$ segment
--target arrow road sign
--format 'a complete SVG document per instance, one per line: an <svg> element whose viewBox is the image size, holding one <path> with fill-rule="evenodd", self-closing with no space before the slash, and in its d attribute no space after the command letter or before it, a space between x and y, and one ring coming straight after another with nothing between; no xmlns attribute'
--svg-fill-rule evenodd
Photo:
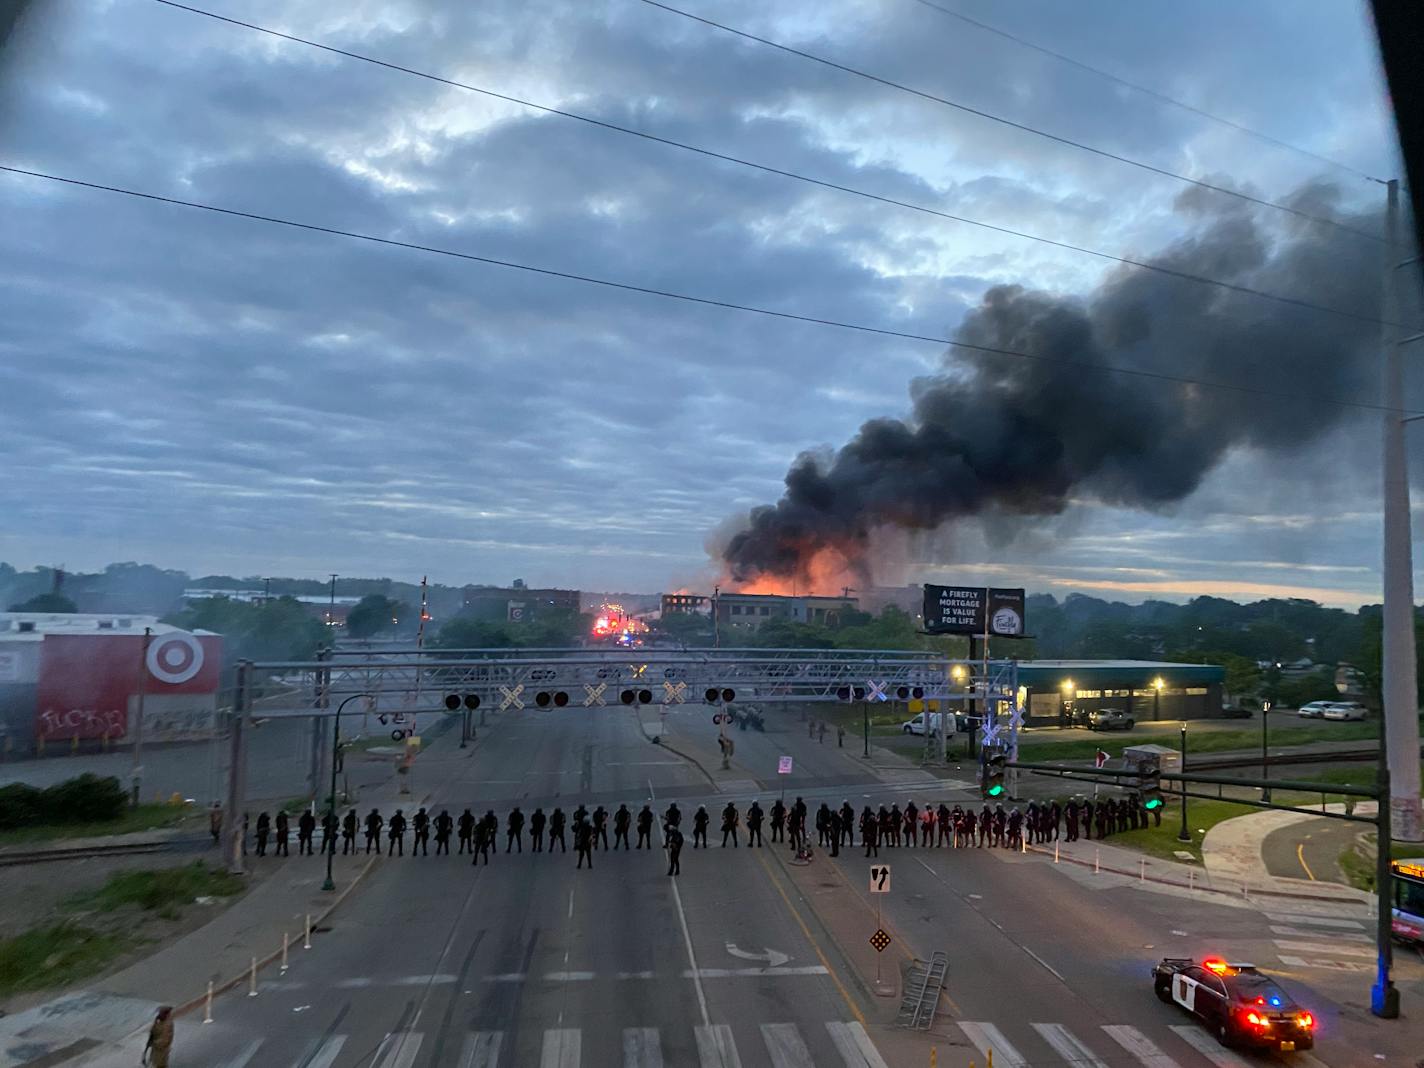
<svg viewBox="0 0 1424 1068"><path fill-rule="evenodd" d="M744 951L731 942L726 942L725 947L727 952L733 956L742 959L752 961L765 961L769 968L774 968L785 964L791 959L789 955L767 948L760 954Z"/></svg>
<svg viewBox="0 0 1424 1068"><path fill-rule="evenodd" d="M683 703L686 689L686 683L681 681L675 683L668 681L662 683L665 693L665 703Z"/></svg>
<svg viewBox="0 0 1424 1068"><path fill-rule="evenodd" d="M504 711L512 706L518 709L522 709L524 704L520 697L524 689L524 684L518 684L512 688L501 685L499 688L501 695L500 711Z"/></svg>
<svg viewBox="0 0 1424 1068"><path fill-rule="evenodd" d="M583 702L585 707L590 707L604 704L603 695L607 688L607 682L601 682L597 685L583 684L586 692L586 696Z"/></svg>
<svg viewBox="0 0 1424 1068"><path fill-rule="evenodd" d="M892 940L888 933L881 928L876 931L869 940L871 945L879 952L883 952L888 946Z"/></svg>
<svg viewBox="0 0 1424 1068"><path fill-rule="evenodd" d="M891 867L887 864L870 866L870 893L889 893L891 888Z"/></svg>
<svg viewBox="0 0 1424 1068"><path fill-rule="evenodd" d="M886 689L888 682L877 683L874 679L867 679L867 691L866 700L873 702L883 702L887 700Z"/></svg>

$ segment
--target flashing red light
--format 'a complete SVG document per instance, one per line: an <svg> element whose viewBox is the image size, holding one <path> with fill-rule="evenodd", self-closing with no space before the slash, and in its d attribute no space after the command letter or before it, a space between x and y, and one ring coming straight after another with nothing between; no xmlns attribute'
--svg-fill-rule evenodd
<svg viewBox="0 0 1424 1068"><path fill-rule="evenodd" d="M1308 1012L1302 1012L1298 1017L1298 1023L1303 1027L1307 1029L1313 1029L1315 1022L1313 1015Z"/></svg>
<svg viewBox="0 0 1424 1068"><path fill-rule="evenodd" d="M1217 958L1209 958L1202 962L1203 966L1214 973L1223 974L1227 971L1229 966L1224 960Z"/></svg>

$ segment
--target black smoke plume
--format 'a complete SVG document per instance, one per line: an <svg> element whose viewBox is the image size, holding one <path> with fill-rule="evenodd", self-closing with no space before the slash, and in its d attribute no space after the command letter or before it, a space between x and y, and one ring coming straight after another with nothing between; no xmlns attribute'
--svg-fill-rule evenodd
<svg viewBox="0 0 1424 1068"><path fill-rule="evenodd" d="M1121 267L1085 298L1069 297L1011 284L992 287L959 327L955 340L1043 357L1033 360L950 348L943 373L912 382L909 417L873 419L832 456L802 453L790 467L779 502L754 509L721 552L730 577L743 583L762 577L811 580L811 560L824 550L836 550L862 581L872 581L871 536L877 529L928 530L983 513L1025 517L1057 515L1073 500L1156 509L1187 497L1231 449L1250 448L1283 452L1316 438L1350 411L1327 399L1378 402L1378 327L1368 322L1287 305L1138 268ZM1146 259L1172 270L1320 303L1369 318L1379 314L1380 243L1294 217L1261 218L1247 206L1196 191L1179 197L1178 208L1199 220L1193 234ZM1293 204L1374 234L1381 232L1379 216L1339 216L1333 188L1315 184L1296 193ZM1291 399L1085 369L1084 364L1105 365L1292 395Z"/></svg>

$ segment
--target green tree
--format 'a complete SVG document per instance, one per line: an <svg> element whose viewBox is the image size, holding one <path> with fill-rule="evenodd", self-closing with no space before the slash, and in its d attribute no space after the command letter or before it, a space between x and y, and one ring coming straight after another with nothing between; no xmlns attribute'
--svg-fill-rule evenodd
<svg viewBox="0 0 1424 1068"><path fill-rule="evenodd" d="M654 629L659 635L688 646L705 646L712 645L715 637L714 625L710 615L692 612L674 612L665 614L656 623Z"/></svg>
<svg viewBox="0 0 1424 1068"><path fill-rule="evenodd" d="M9 611L14 612L53 613L77 613L77 607L74 602L62 594L50 592L36 595L25 601L10 606Z"/></svg>
<svg viewBox="0 0 1424 1068"><path fill-rule="evenodd" d="M257 605L224 597L196 600L164 621L188 630L209 630L224 636L224 658L230 662L240 659L262 661L314 659L319 648L330 640L327 628L300 603L288 596Z"/></svg>
<svg viewBox="0 0 1424 1068"><path fill-rule="evenodd" d="M409 614L403 605L382 594L374 593L363 597L349 612L346 621L346 631L353 638L366 639L395 627L403 617Z"/></svg>

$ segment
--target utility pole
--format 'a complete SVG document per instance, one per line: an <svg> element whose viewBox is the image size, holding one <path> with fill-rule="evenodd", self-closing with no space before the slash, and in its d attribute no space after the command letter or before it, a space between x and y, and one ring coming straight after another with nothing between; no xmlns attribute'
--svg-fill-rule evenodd
<svg viewBox="0 0 1424 1068"><path fill-rule="evenodd" d="M132 807L136 809L140 803L141 788L143 771L142 754L146 691L149 672L148 655L151 645L152 628L145 626L140 657L139 672L134 725L131 774L132 782Z"/></svg>
<svg viewBox="0 0 1424 1068"><path fill-rule="evenodd" d="M1384 431L1383 440L1383 494L1384 498L1382 652L1383 731L1389 765L1391 835L1398 840L1415 842L1424 840L1424 816L1420 796L1418 705L1409 487L1406 464L1402 341L1397 327L1402 283L1399 272L1407 266L1401 259L1398 240L1398 180L1388 181L1382 326Z"/></svg>
<svg viewBox="0 0 1424 1068"><path fill-rule="evenodd" d="M714 627L714 648L720 648L720 622L719 615L720 585L714 586L714 593L712 603L712 612Z"/></svg>
<svg viewBox="0 0 1424 1068"><path fill-rule="evenodd" d="M329 609L326 622L329 627L335 626L334 613L334 603L336 592L336 581L339 576L335 573L330 573L330 594Z"/></svg>
<svg viewBox="0 0 1424 1068"><path fill-rule="evenodd" d="M244 733L251 699L252 666L250 661L241 661L237 667L230 732L229 774L224 832L227 869L230 874L241 875L245 872L243 860L246 757Z"/></svg>

